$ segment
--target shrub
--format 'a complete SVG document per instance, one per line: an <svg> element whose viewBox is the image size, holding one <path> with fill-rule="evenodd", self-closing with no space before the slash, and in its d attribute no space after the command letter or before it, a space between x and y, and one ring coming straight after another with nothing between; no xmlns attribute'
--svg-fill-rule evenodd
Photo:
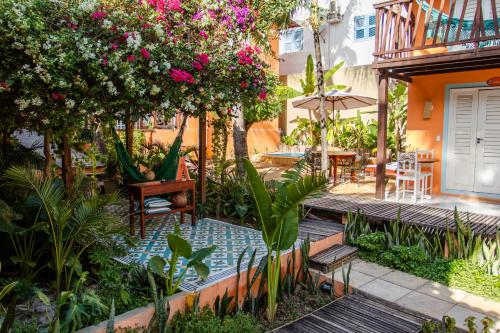
<svg viewBox="0 0 500 333"><path fill-rule="evenodd" d="M375 252L379 252L385 249L386 242L386 238L384 232L377 231L379 232L375 232L361 235L354 240L353 244L357 246L362 250L372 251Z"/></svg>
<svg viewBox="0 0 500 333"><path fill-rule="evenodd" d="M193 333L231 333L235 332L252 333L259 333L263 332L256 320L251 315L242 313L241 312L233 316L227 316L222 319L213 313L209 308L205 308L198 314L191 313L177 314L171 324L174 333L182 333L186 332Z"/></svg>
<svg viewBox="0 0 500 333"><path fill-rule="evenodd" d="M417 246L393 246L389 251L385 251L381 256L381 260L387 265L404 271L413 270L417 268L421 264L428 262L430 259L423 249Z"/></svg>

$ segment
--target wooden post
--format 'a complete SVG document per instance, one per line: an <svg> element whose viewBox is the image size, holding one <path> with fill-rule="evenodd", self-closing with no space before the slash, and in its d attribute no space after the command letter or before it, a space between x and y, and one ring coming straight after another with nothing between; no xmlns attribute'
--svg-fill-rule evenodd
<svg viewBox="0 0 500 333"><path fill-rule="evenodd" d="M199 174L198 185L198 193L199 199L201 204L204 204L206 200L206 175L207 143L207 127L206 114L199 116L199 161L198 170Z"/></svg>
<svg viewBox="0 0 500 333"><path fill-rule="evenodd" d="M387 102L388 96L388 74L384 71L380 71L378 77L378 124L377 147L377 157L376 180L376 198L381 199L385 199L385 184L386 162L387 138L387 122L388 106Z"/></svg>
<svg viewBox="0 0 500 333"><path fill-rule="evenodd" d="M63 139L62 146L63 144L62 163L62 174L64 183L66 188L71 188L73 179L72 166L71 145L67 133L63 133Z"/></svg>

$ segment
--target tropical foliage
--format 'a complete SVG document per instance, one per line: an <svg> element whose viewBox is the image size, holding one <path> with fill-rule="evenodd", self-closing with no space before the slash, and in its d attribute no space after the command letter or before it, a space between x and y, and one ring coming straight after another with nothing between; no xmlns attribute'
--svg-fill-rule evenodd
<svg viewBox="0 0 500 333"><path fill-rule="evenodd" d="M188 269L193 268L202 279L207 279L209 272L209 267L202 261L207 257L215 250L215 246L206 247L193 252L192 248L188 241L182 238L180 228L177 223L174 227L174 232L167 235L168 246L171 252L170 258L166 262L161 256L155 256L151 258L148 264L150 270L161 277L165 280L165 288L167 296L173 295L177 291L179 286L188 270ZM188 260L186 266L176 277L176 272L178 268L178 262L180 258L184 258ZM166 266L168 263L168 271L165 273Z"/></svg>
<svg viewBox="0 0 500 333"><path fill-rule="evenodd" d="M345 227L344 235L346 242L358 246L362 258L372 261L451 286L466 290L478 295L484 296L497 301L500 300L499 250L500 238L499 232L494 239L485 239L473 232L468 225L467 221L461 219L456 210L453 223L446 230L443 237L438 234L429 234L419 227L401 223L399 218L381 227L369 224L366 217L360 212L348 214L348 223ZM445 257L445 239L448 244L448 253Z"/></svg>
<svg viewBox="0 0 500 333"><path fill-rule="evenodd" d="M297 239L298 233L298 205L309 196L319 191L327 182L325 177L321 175L317 176L307 176L303 177L299 174L292 171L283 175L284 181L279 185L274 201L271 197L255 167L246 159L245 166L250 182L254 199L257 206L262 227L262 235L268 251L267 270L268 295L267 314L269 320L273 320L275 316L277 307L276 298L281 270L280 258L281 252L290 248Z"/></svg>

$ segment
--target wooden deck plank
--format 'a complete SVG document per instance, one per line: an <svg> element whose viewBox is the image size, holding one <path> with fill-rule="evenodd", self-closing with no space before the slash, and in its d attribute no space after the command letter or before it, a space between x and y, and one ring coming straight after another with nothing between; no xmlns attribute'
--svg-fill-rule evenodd
<svg viewBox="0 0 500 333"><path fill-rule="evenodd" d="M426 319L409 313L403 312L398 306L386 303L360 295L353 294L344 297L333 302L296 321L277 329L273 332L286 333L309 333L316 332L320 333L327 332L352 333L415 333L420 331L422 324Z"/></svg>
<svg viewBox="0 0 500 333"><path fill-rule="evenodd" d="M429 231L433 231L442 232L447 226L452 230L456 229L453 220L453 210L419 204L415 204L391 202L361 197L353 195L338 195L328 194L322 197L311 199L306 201L305 206L309 208L322 210L339 214L355 213L359 210L367 216L370 220L377 221L390 221L396 219L399 211L401 222L419 226ZM497 229L500 229L500 216L495 216L483 214L459 212L459 215L466 224L470 226L477 233L490 237L494 236Z"/></svg>

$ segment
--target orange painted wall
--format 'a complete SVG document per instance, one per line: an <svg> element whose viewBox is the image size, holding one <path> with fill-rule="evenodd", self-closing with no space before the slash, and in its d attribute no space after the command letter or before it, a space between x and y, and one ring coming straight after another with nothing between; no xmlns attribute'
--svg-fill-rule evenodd
<svg viewBox="0 0 500 333"><path fill-rule="evenodd" d="M278 119L274 119L274 120L255 123L248 132L247 141L249 154L277 151L280 143L280 134L278 128ZM168 144L173 142L178 132L176 129L164 129L156 128L151 132L146 132L146 139L150 142L158 141L165 144ZM189 118L183 137L183 146L193 146L198 147L198 140L199 123L197 118ZM208 125L207 132L207 145L208 149L207 153L209 159L212 154L212 128ZM231 154L233 150L232 136L231 138L230 136L228 144L228 153Z"/></svg>
<svg viewBox="0 0 500 333"><path fill-rule="evenodd" d="M435 166L433 186L433 193L441 193L441 187L442 161L444 152L442 150L443 143L445 102L446 86L450 84L485 83L487 79L500 75L500 69L494 69L492 70L483 70L423 76L417 76L413 78L413 82L409 85L408 106L407 137L407 143L410 149L434 149L435 157L440 160ZM424 102L428 100L432 101L433 109L430 119L423 119ZM441 137L440 141L435 140L437 136Z"/></svg>

